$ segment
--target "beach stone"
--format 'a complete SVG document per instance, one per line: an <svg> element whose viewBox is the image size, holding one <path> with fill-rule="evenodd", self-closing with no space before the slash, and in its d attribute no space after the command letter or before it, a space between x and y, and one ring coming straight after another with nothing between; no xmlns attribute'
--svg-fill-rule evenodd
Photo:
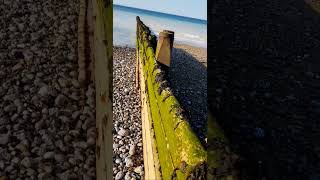
<svg viewBox="0 0 320 180"><path fill-rule="evenodd" d="M63 162L65 160L65 156L62 154L55 154L54 157L55 161L59 163Z"/></svg>
<svg viewBox="0 0 320 180"><path fill-rule="evenodd" d="M126 136L127 135L127 131L124 129L120 129L120 131L118 131L118 135L122 136Z"/></svg>
<svg viewBox="0 0 320 180"><path fill-rule="evenodd" d="M0 145L6 145L9 141L9 134L0 134Z"/></svg>
<svg viewBox="0 0 320 180"><path fill-rule="evenodd" d="M36 171L33 169L29 168L25 171L28 173L25 173L29 176L31 176L35 175Z"/></svg>
<svg viewBox="0 0 320 180"><path fill-rule="evenodd" d="M67 101L67 98L63 95L61 94L57 96L55 100L55 105L59 107L64 106Z"/></svg>
<svg viewBox="0 0 320 180"><path fill-rule="evenodd" d="M129 153L131 156L135 154L135 145L130 145Z"/></svg>
<svg viewBox="0 0 320 180"><path fill-rule="evenodd" d="M38 94L42 97L47 97L49 93L49 87L45 85L46 86L41 87L39 91L38 90Z"/></svg>
<svg viewBox="0 0 320 180"><path fill-rule="evenodd" d="M20 63L16 64L12 69L13 71L17 71L22 69L22 64Z"/></svg>
<svg viewBox="0 0 320 180"><path fill-rule="evenodd" d="M75 111L74 113L73 111L72 118L74 120L75 120L80 116L81 112L79 111Z"/></svg>
<svg viewBox="0 0 320 180"><path fill-rule="evenodd" d="M25 157L21 162L21 166L22 165L27 168L30 168L32 166L32 162L30 158L29 157Z"/></svg>
<svg viewBox="0 0 320 180"><path fill-rule="evenodd" d="M130 172L127 172L124 178L126 180L130 180L131 178Z"/></svg>
<svg viewBox="0 0 320 180"><path fill-rule="evenodd" d="M122 177L124 176L124 173L120 171L116 174L115 179L115 180L119 180L123 178Z"/></svg>
<svg viewBox="0 0 320 180"><path fill-rule="evenodd" d="M43 157L45 159L54 159L55 155L54 157L55 153L52 151L48 152L46 152Z"/></svg>
<svg viewBox="0 0 320 180"><path fill-rule="evenodd" d="M141 166L139 166L135 168L134 171L136 173L140 175L142 175L143 169L143 167Z"/></svg>
<svg viewBox="0 0 320 180"><path fill-rule="evenodd" d="M5 166L5 165L4 161L0 161L0 170L4 170Z"/></svg>
<svg viewBox="0 0 320 180"><path fill-rule="evenodd" d="M42 120L38 121L35 125L35 129L38 130L43 128L45 124L46 123Z"/></svg>
<svg viewBox="0 0 320 180"><path fill-rule="evenodd" d="M118 164L122 161L120 159L116 159L115 162L117 164Z"/></svg>
<svg viewBox="0 0 320 180"><path fill-rule="evenodd" d="M125 159L126 167L132 167L134 165L132 159L131 158L127 158Z"/></svg>

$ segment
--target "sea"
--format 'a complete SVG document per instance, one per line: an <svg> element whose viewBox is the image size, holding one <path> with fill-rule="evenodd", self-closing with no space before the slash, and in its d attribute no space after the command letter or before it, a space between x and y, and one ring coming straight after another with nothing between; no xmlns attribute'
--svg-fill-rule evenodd
<svg viewBox="0 0 320 180"><path fill-rule="evenodd" d="M180 16L158 12L135 8L118 5L113 4L113 8L113 44L117 46L122 46L135 47L136 39L136 16L139 16L142 21L148 26L154 34L158 36L160 31L166 30L170 30L175 32L175 43L185 44L193 46L207 48L207 21L193 18Z"/></svg>

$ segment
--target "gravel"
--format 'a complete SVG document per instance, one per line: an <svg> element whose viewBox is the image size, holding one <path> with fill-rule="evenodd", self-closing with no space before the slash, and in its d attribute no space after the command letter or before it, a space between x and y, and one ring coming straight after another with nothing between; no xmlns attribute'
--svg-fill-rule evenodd
<svg viewBox="0 0 320 180"><path fill-rule="evenodd" d="M144 172L143 171L143 153L142 146L135 146L138 144L142 144L141 117L141 110L139 90L135 88L135 63L136 59L135 54L135 49L124 47L114 47L113 52L113 85L114 89L113 94L114 101L113 102L113 120L114 124L113 131L113 160L114 164L113 171L113 175L115 179L143 179ZM139 167L139 171L133 171Z"/></svg>
<svg viewBox="0 0 320 180"><path fill-rule="evenodd" d="M198 136L204 146L206 144L207 120L207 55L207 51L205 48L201 48L188 45L178 44L174 44L171 63L168 73L169 74L168 78L170 82L171 87L175 96L183 108L192 128Z"/></svg>
<svg viewBox="0 0 320 180"><path fill-rule="evenodd" d="M320 145L319 141L320 129L319 117L320 113L320 45L319 41L320 23L319 8L316 12L304 1L280 1L276 0L260 1L245 0L238 3L230 1L219 1L208 6L216 18L212 18L210 23L212 27L208 41L211 51L208 51L209 68L208 75L210 77L208 101L211 109L219 124L223 128L231 143L232 147L244 160L236 166L241 168L241 179L255 180L260 179L286 179L295 180L306 179L311 180L320 178ZM319 7L319 1L310 0L306 1L313 4Z"/></svg>
<svg viewBox="0 0 320 180"><path fill-rule="evenodd" d="M0 3L0 127L0 175L12 179L95 179L95 105L94 101L95 97L94 87L91 83L86 87L80 88L77 78L77 36L78 0L56 1L5 0Z"/></svg>

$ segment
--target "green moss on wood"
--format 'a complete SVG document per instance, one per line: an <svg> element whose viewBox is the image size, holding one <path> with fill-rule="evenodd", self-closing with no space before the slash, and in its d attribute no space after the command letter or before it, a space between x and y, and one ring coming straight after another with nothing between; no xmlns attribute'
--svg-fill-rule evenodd
<svg viewBox="0 0 320 180"><path fill-rule="evenodd" d="M161 166L161 170L163 179L186 179L192 175L197 174L193 172L206 172L197 170L205 164L207 160L207 155L206 151L195 134L190 127L187 119L180 114L179 107L181 110L180 104L167 87L163 87L165 80L159 65L155 59L154 46L156 40L155 36L150 35L150 31L143 23L138 21L137 34L137 47L139 50L139 54L141 61L145 62L143 65L143 72L147 80L148 91L147 93L149 101L154 129L156 136L156 141L159 155L159 159Z"/></svg>

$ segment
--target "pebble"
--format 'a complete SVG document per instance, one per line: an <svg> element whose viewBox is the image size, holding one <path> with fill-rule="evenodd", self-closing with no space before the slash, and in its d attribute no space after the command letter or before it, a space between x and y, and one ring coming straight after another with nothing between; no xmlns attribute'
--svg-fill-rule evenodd
<svg viewBox="0 0 320 180"><path fill-rule="evenodd" d="M126 180L130 180L131 178L130 172L127 172L124 178Z"/></svg>
<svg viewBox="0 0 320 180"><path fill-rule="evenodd" d="M116 164L120 164L121 160L120 159L116 159L115 162Z"/></svg>
<svg viewBox="0 0 320 180"><path fill-rule="evenodd" d="M49 93L49 87L45 85L46 86L41 87L39 91L38 92L39 95L43 97L47 97Z"/></svg>
<svg viewBox="0 0 320 180"><path fill-rule="evenodd" d="M59 107L60 107L64 106L67 100L67 99L63 94L62 96L61 94L57 96L55 100L55 105Z"/></svg>
<svg viewBox="0 0 320 180"><path fill-rule="evenodd" d="M6 145L9 141L9 134L0 134L0 145Z"/></svg>
<svg viewBox="0 0 320 180"><path fill-rule="evenodd" d="M59 163L63 162L65 160L65 156L62 154L55 154L54 157L55 161Z"/></svg>
<svg viewBox="0 0 320 180"><path fill-rule="evenodd" d="M135 168L134 171L136 173L140 175L142 175L143 171L143 167L141 166L139 166Z"/></svg>
<svg viewBox="0 0 320 180"><path fill-rule="evenodd" d="M140 98L135 87L135 72L133 71L135 68L135 50L130 48L114 47L113 52L114 56L113 73L113 118L114 123L113 146L113 155L115 160L113 173L114 179L118 174L122 174L122 179L143 179L140 174L131 173L135 166L143 166L142 135L140 113ZM141 146L138 146L139 142Z"/></svg>
<svg viewBox="0 0 320 180"><path fill-rule="evenodd" d="M134 165L132 159L131 158L127 158L125 159L126 167L132 167Z"/></svg>
<svg viewBox="0 0 320 180"><path fill-rule="evenodd" d="M0 170L3 170L5 166L5 165L4 161L0 161Z"/></svg>
<svg viewBox="0 0 320 180"><path fill-rule="evenodd" d="M32 165L31 159L29 157L25 157L21 162L21 166L22 165L27 168L30 168Z"/></svg>
<svg viewBox="0 0 320 180"><path fill-rule="evenodd" d="M132 157L135 153L135 145L130 145L129 153Z"/></svg>
<svg viewBox="0 0 320 180"><path fill-rule="evenodd" d="M127 135L127 131L124 129L120 129L122 130L118 131L118 135L122 136L126 136Z"/></svg>
<svg viewBox="0 0 320 180"><path fill-rule="evenodd" d="M124 175L124 173L120 171L116 174L115 179L116 180L120 180Z"/></svg>
<svg viewBox="0 0 320 180"><path fill-rule="evenodd" d="M27 171L27 175L30 176L32 176L37 172L33 169L29 168L25 171Z"/></svg>
<svg viewBox="0 0 320 180"><path fill-rule="evenodd" d="M23 64L19 63L17 64L13 67L12 68L13 71L17 71L22 69L22 65Z"/></svg>
<svg viewBox="0 0 320 180"><path fill-rule="evenodd" d="M53 152L46 152L43 157L45 159L54 159L54 157L55 153Z"/></svg>

